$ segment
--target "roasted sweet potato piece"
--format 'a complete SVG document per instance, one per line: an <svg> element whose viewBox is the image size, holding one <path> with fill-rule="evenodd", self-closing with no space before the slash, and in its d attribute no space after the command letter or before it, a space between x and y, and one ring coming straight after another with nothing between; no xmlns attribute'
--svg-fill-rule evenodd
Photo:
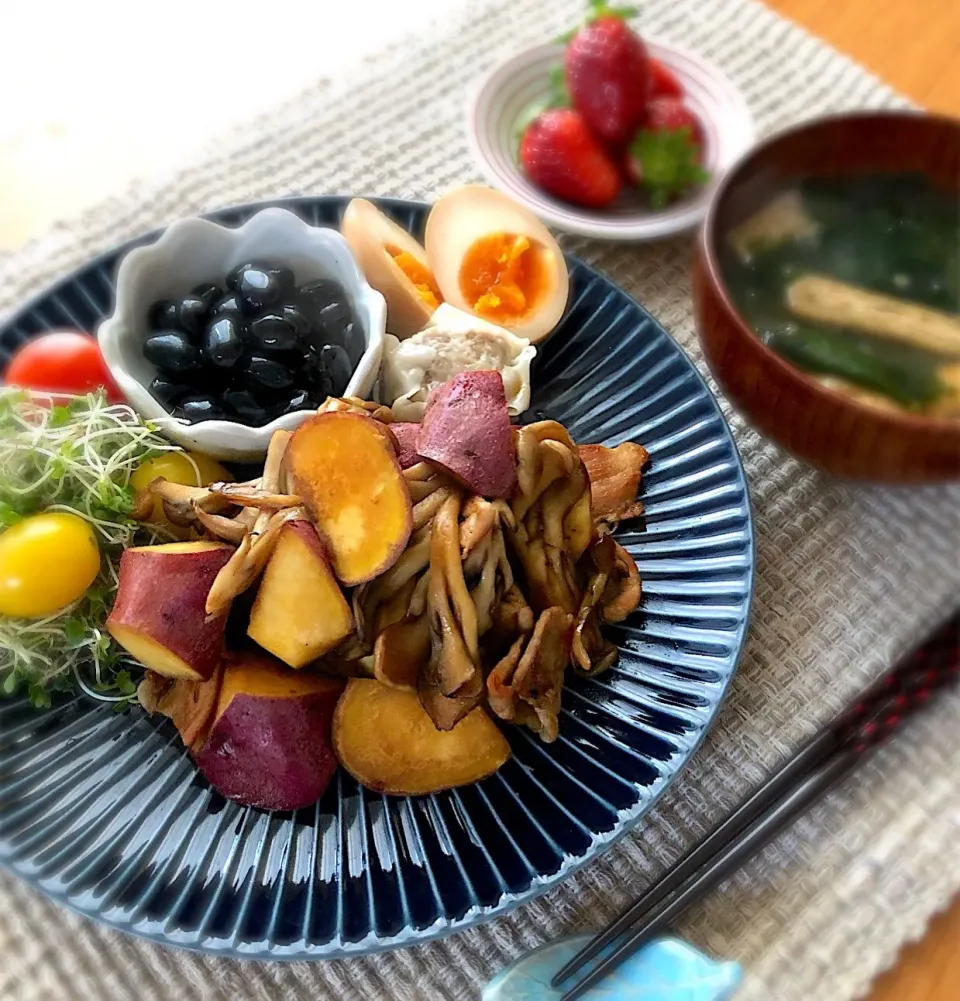
<svg viewBox="0 0 960 1001"><path fill-rule="evenodd" d="M495 772L510 756L509 745L497 726L481 708L474 709L450 731L438 731L415 694L386 686L375 680L352 679L339 702L334 716L333 737L335 750L343 767L361 783L371 789L395 795L423 795L475 782Z"/></svg>
<svg viewBox="0 0 960 1001"><path fill-rule="evenodd" d="M250 638L292 668L301 668L338 646L353 630L354 625L351 610L330 568L327 549L312 524L306 521L293 521L284 525L264 573L251 614L247 632Z"/></svg>
<svg viewBox="0 0 960 1001"><path fill-rule="evenodd" d="M327 412L308 419L294 434L286 452L287 467L299 494L317 527L331 547L336 575L348 586L369 580L390 568L404 550L412 529L412 503L393 448L372 418L353 413Z"/></svg>
<svg viewBox="0 0 960 1001"><path fill-rule="evenodd" d="M517 463L502 377L497 371L474 371L460 374L432 391L427 403L417 447L419 455L442 468L471 492L487 498L509 498L517 483Z"/></svg>
<svg viewBox="0 0 960 1001"><path fill-rule="evenodd" d="M417 446L421 429L420 424L409 422L393 422L389 426L397 445L398 460L402 469L407 469L421 461L417 451Z"/></svg>
<svg viewBox="0 0 960 1001"><path fill-rule="evenodd" d="M215 714L206 739L193 749L196 763L211 784L229 799L265 809L291 810L310 805L320 797L337 768L331 741L331 723L335 705L343 688L342 680L285 668L279 662L263 654L244 652L233 655L226 663Z"/></svg>

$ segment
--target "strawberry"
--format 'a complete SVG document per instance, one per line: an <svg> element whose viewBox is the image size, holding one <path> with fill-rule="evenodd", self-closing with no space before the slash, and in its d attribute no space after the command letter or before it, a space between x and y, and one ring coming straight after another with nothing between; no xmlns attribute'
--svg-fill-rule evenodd
<svg viewBox="0 0 960 1001"><path fill-rule="evenodd" d="M621 179L615 164L590 131L582 115L573 108L557 108L544 111L528 125L523 135L520 148L520 161L529 178L543 190L557 197L575 204L591 207L602 207L614 201L620 191Z"/></svg>
<svg viewBox="0 0 960 1001"><path fill-rule="evenodd" d="M609 147L621 147L629 141L643 120L650 88L649 60L646 47L624 20L625 10L612 8L602 0L591 0L591 17L570 39L565 56L566 79L572 101L600 140Z"/></svg>
<svg viewBox="0 0 960 1001"><path fill-rule="evenodd" d="M670 68L660 61L652 57L649 59L650 89L650 98L666 97L680 99L684 96L683 88L678 78Z"/></svg>
<svg viewBox="0 0 960 1001"><path fill-rule="evenodd" d="M675 130L681 128L688 128L692 137L700 149L703 144L703 132L702 127L698 119L680 99L668 97L655 97L648 102L646 114L643 124L644 128L655 130Z"/></svg>
<svg viewBox="0 0 960 1001"><path fill-rule="evenodd" d="M623 167L628 180L646 190L653 208L663 208L672 198L682 195L691 187L702 183L710 177L701 165L703 157L703 133L699 121L681 102L671 98L657 98L649 102L647 119L628 149Z"/></svg>

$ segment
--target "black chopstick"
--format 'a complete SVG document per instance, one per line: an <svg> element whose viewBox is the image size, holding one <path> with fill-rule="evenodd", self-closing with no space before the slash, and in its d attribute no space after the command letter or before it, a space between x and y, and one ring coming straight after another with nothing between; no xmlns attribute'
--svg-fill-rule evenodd
<svg viewBox="0 0 960 1001"><path fill-rule="evenodd" d="M822 796L856 765L864 752L897 728L903 716L926 702L932 692L956 678L960 664L957 645L960 615L955 615L926 643L865 692L850 708L809 742L674 867L571 960L552 979L556 988L619 938L633 924L643 918L642 923L578 983L566 992L561 1001L574 1001L651 938L660 933L688 907L739 868L764 845Z"/></svg>

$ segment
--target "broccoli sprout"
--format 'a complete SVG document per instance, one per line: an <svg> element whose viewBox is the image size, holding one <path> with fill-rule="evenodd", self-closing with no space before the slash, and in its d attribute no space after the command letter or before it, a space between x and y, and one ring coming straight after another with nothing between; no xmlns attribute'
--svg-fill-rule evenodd
<svg viewBox="0 0 960 1001"><path fill-rule="evenodd" d="M102 557L99 578L82 598L53 614L37 620L0 616L0 686L7 695L25 688L35 706L49 706L51 692L80 688L100 699L124 703L136 696L130 670L136 663L117 646L104 628L117 589L119 557L130 545L166 541L166 534L157 526L146 526L130 517L135 503L129 477L142 462L166 451L181 451L157 434L155 426L142 420L128 405L107 405L103 393L67 398L52 406L22 390L2 389L0 393L0 530L29 515L46 511L69 511L87 520L97 535Z"/></svg>

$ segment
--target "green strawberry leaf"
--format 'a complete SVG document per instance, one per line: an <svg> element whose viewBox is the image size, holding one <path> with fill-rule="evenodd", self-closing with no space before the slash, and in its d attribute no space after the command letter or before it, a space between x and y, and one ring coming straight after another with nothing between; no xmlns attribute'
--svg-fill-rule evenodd
<svg viewBox="0 0 960 1001"><path fill-rule="evenodd" d="M639 164L641 176L641 187L647 191L653 208L663 208L672 198L709 179L709 174L697 161L699 150L698 144L693 138L689 127L685 126L674 130L642 130L630 146L630 153Z"/></svg>
<svg viewBox="0 0 960 1001"><path fill-rule="evenodd" d="M565 45L569 43L581 28L592 23L599 18L605 16L615 17L624 20L639 16L641 8L630 5L612 5L603 0L589 0L587 14L575 27L557 37L556 42Z"/></svg>
<svg viewBox="0 0 960 1001"><path fill-rule="evenodd" d="M558 63L551 68L549 76L549 88L547 96L534 102L525 109L518 118L513 131L514 144L518 147L528 126L545 111L554 108L564 108L573 106L567 87L563 63Z"/></svg>
<svg viewBox="0 0 960 1001"><path fill-rule="evenodd" d="M640 7L632 5L613 5L609 4L603 0L590 0L589 5L589 16L590 20L594 20L602 16L611 16L623 19L627 19L640 15Z"/></svg>

